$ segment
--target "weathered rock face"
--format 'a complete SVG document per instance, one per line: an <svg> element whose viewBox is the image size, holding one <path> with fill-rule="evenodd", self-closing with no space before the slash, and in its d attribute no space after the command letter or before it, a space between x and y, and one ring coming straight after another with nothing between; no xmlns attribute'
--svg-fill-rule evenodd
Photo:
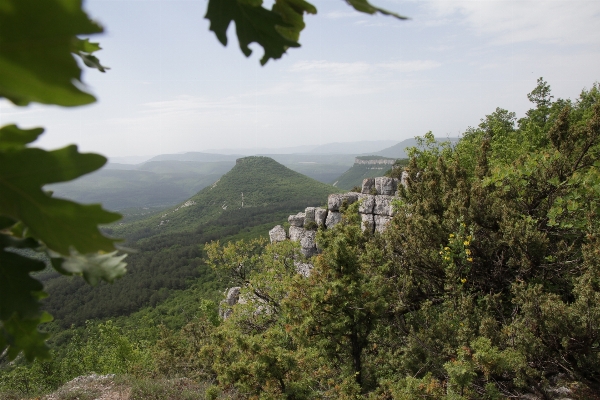
<svg viewBox="0 0 600 400"><path fill-rule="evenodd" d="M294 262L294 264L296 268L296 272L301 275L305 277L309 276L313 268L313 265L309 263L306 263Z"/></svg>
<svg viewBox="0 0 600 400"><path fill-rule="evenodd" d="M305 229L301 227L294 226L290 226L289 230L289 234L290 240L297 242L301 240L305 232Z"/></svg>
<svg viewBox="0 0 600 400"><path fill-rule="evenodd" d="M329 195L328 200L328 207L329 211L339 211L340 207L345 203L349 205L357 201L360 194L355 192L350 192L345 194L335 194Z"/></svg>
<svg viewBox="0 0 600 400"><path fill-rule="evenodd" d="M315 222L315 212L316 208L314 207L306 207L304 215L305 213L304 225L308 224L311 222Z"/></svg>
<svg viewBox="0 0 600 400"><path fill-rule="evenodd" d="M285 228L280 225L278 225L269 231L269 235L270 241L271 243L275 243L284 241L287 239L286 234Z"/></svg>
<svg viewBox="0 0 600 400"><path fill-rule="evenodd" d="M394 165L396 159L385 158L383 159L365 159L355 158L354 164L371 165Z"/></svg>
<svg viewBox="0 0 600 400"><path fill-rule="evenodd" d="M374 218L373 214L361 214L361 227L363 231L368 230L372 232L374 231L374 226L375 228L374 222Z"/></svg>
<svg viewBox="0 0 600 400"><path fill-rule="evenodd" d="M315 221L317 224L317 226L321 226L325 225L326 218L327 216L328 210L320 207L316 207L318 208L315 208Z"/></svg>
<svg viewBox="0 0 600 400"><path fill-rule="evenodd" d="M364 194L371 194L371 193L375 188L375 178L367 178L363 180L361 193Z"/></svg>
<svg viewBox="0 0 600 400"><path fill-rule="evenodd" d="M241 289L240 287L233 287L228 289L225 298L221 303L219 309L219 315L221 319L226 319L230 316L232 311L231 307L237 303L238 303Z"/></svg>
<svg viewBox="0 0 600 400"><path fill-rule="evenodd" d="M301 213L299 213L295 215L290 215L288 218L288 222L289 222L291 226L299 227L303 227L304 226L305 218L305 214L300 212Z"/></svg>
<svg viewBox="0 0 600 400"><path fill-rule="evenodd" d="M316 232L311 230L306 230L302 236L300 240L301 250L302 254L306 257L311 257L317 254L316 237Z"/></svg>
<svg viewBox="0 0 600 400"><path fill-rule="evenodd" d="M333 194L328 197L328 209L317 207L307 207L305 211L288 217L290 227L288 236L291 240L301 242L302 253L308 257L318 253L314 240L315 234L309 229L314 229L314 223L319 227L324 226L330 230L341 221L342 217L340 211L341 205L349 205L357 201L361 202L358 209L361 218L363 230L382 232L390 221L394 214L393 202L399 183L406 185L407 174L403 173L401 180L386 177L368 178L363 180L361 193L351 192L344 194ZM278 242L284 237L279 226L270 231L271 242Z"/></svg>
<svg viewBox="0 0 600 400"><path fill-rule="evenodd" d="M359 197L360 204L359 207L359 213L364 214L373 214L374 206L375 208L376 198L377 196L372 195L368 194L360 194Z"/></svg>
<svg viewBox="0 0 600 400"><path fill-rule="evenodd" d="M400 182L402 186L406 187L408 183L408 181L409 175L407 171L403 171L401 175L401 178Z"/></svg>
<svg viewBox="0 0 600 400"><path fill-rule="evenodd" d="M378 177L374 178L375 182L375 187L377 191L377 194L382 195L395 195L397 188L397 179L393 178L385 177Z"/></svg>
<svg viewBox="0 0 600 400"><path fill-rule="evenodd" d="M373 209L373 214L386 216L390 216L390 217L394 215L394 210L392 204L393 196L382 195L380 196L375 196L375 205Z"/></svg>
<svg viewBox="0 0 600 400"><path fill-rule="evenodd" d="M374 219L375 229L377 232L382 233L387 227L389 223L392 219L390 216L380 215L373 215Z"/></svg>
<svg viewBox="0 0 600 400"><path fill-rule="evenodd" d="M331 211L331 209L328 213L325 224L328 229L331 229L341 221L341 213L338 211Z"/></svg>

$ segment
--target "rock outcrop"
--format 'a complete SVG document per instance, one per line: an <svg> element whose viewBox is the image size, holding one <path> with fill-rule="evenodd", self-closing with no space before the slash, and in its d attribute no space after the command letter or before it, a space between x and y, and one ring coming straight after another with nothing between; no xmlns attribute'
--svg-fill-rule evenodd
<svg viewBox="0 0 600 400"><path fill-rule="evenodd" d="M340 222L342 218L341 209L358 201L360 202L359 209L363 230L383 232L394 214L393 203L399 184L405 185L405 181L387 177L365 178L362 185L361 193L353 192L342 194L333 194L328 197L327 209L319 207L307 207L305 211L288 217L290 227L287 234L282 226L277 226L268 233L272 242L280 242L286 237L293 241L300 242L302 255L309 257L318 253L315 241L315 229L324 225L329 230Z"/></svg>
<svg viewBox="0 0 600 400"><path fill-rule="evenodd" d="M331 194L328 198L327 208L315 207L307 207L304 211L288 217L290 226L287 233L282 225L275 226L269 233L271 243L281 242L287 239L300 243L300 251L304 257L309 258L319 253L316 241L316 230L324 225L329 230L342 221L341 209L359 201L358 211L361 218L363 231L368 230L372 232L383 232L391 220L394 214L393 200L398 188L399 180L394 178L382 177L364 179L361 193L353 192L342 194ZM239 297L240 287L233 287L227 291L225 300L221 302L220 313L221 318L225 319L231 314L231 306L245 301ZM306 277L310 275L313 265L299 261L295 261L296 272Z"/></svg>
<svg viewBox="0 0 600 400"><path fill-rule="evenodd" d="M239 302L241 287L231 287L226 291L226 295L224 300L222 300L219 309L219 316L223 319L227 319L232 312L231 307Z"/></svg>
<svg viewBox="0 0 600 400"><path fill-rule="evenodd" d="M271 243L275 243L284 241L287 239L287 235L285 230L282 225L278 225L269 231L269 235L270 241Z"/></svg>
<svg viewBox="0 0 600 400"><path fill-rule="evenodd" d="M393 165L396 161L396 159L390 158L375 158L371 159L359 158L355 158L355 159L354 163L364 165L364 164L369 165Z"/></svg>

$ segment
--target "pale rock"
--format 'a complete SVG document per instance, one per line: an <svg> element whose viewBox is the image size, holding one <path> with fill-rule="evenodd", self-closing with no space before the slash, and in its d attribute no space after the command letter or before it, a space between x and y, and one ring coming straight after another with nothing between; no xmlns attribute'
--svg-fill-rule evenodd
<svg viewBox="0 0 600 400"><path fill-rule="evenodd" d="M400 183L406 188L408 184L409 174L407 171L403 171L401 175Z"/></svg>
<svg viewBox="0 0 600 400"><path fill-rule="evenodd" d="M325 225L325 223L327 216L328 210L320 207L316 207L318 208L315 208L315 220L317 224L317 226L321 226Z"/></svg>
<svg viewBox="0 0 600 400"><path fill-rule="evenodd" d="M339 209L342 204L344 199L344 195L342 194L332 194L328 196L328 210L331 211L339 211Z"/></svg>
<svg viewBox="0 0 600 400"><path fill-rule="evenodd" d="M227 290L226 296L224 300L220 302L219 312L219 316L224 320L228 318L231 315L232 311L231 307L238 303L240 295L241 287L232 287Z"/></svg>
<svg viewBox="0 0 600 400"><path fill-rule="evenodd" d="M341 221L341 213L336 211L330 211L327 216L326 221L326 227L329 229L333 228L336 225Z"/></svg>
<svg viewBox="0 0 600 400"><path fill-rule="evenodd" d="M394 215L394 208L392 204L393 196L379 195L381 196L375 196L375 205L373 210L373 214L382 215L390 217Z"/></svg>
<svg viewBox="0 0 600 400"><path fill-rule="evenodd" d="M368 194L361 194L357 197L360 203L359 208L359 213L364 214L373 214L373 212L375 205L375 200L377 196L372 195Z"/></svg>
<svg viewBox="0 0 600 400"><path fill-rule="evenodd" d="M377 194L382 195L395 195L397 188L397 178L381 177L374 178L375 182L375 187L377 191Z"/></svg>
<svg viewBox="0 0 600 400"><path fill-rule="evenodd" d="M282 225L278 225L269 231L269 234L270 242L273 243L281 242L286 240L286 232Z"/></svg>
<svg viewBox="0 0 600 400"><path fill-rule="evenodd" d="M224 301L227 305L232 306L236 304L238 302L241 289L241 287L232 287L228 289L225 300Z"/></svg>
<svg viewBox="0 0 600 400"><path fill-rule="evenodd" d="M378 215L374 215L375 230L380 233L381 233L385 230L392 219L392 218L388 216Z"/></svg>
<svg viewBox="0 0 600 400"><path fill-rule="evenodd" d="M304 226L305 214L301 212L295 215L290 215L288 218L288 222L289 222L291 226L300 227Z"/></svg>
<svg viewBox="0 0 600 400"><path fill-rule="evenodd" d="M372 233L374 230L375 225L374 222L374 218L373 214L364 214L360 213L361 219L361 228L363 232L367 230L368 230Z"/></svg>
<svg viewBox="0 0 600 400"><path fill-rule="evenodd" d="M305 277L311 276L310 275L310 274L313 268L313 265L309 263L301 263L296 261L294 264L296 268L296 272L301 275Z"/></svg>
<svg viewBox="0 0 600 400"><path fill-rule="evenodd" d="M350 192L345 194L333 194L329 195L328 200L328 209L331 211L338 211L344 202L348 205L352 204L358 200L359 193L354 192Z"/></svg>
<svg viewBox="0 0 600 400"><path fill-rule="evenodd" d="M315 212L316 208L314 207L307 207L305 210L305 216L304 223L305 227L308 223L312 222L315 222Z"/></svg>
<svg viewBox="0 0 600 400"><path fill-rule="evenodd" d="M316 232L311 230L306 230L302 236L300 240L301 249L301 253L306 257L311 257L317 254L316 240Z"/></svg>
<svg viewBox="0 0 600 400"><path fill-rule="evenodd" d="M291 241L298 242L301 240L306 230L304 228L295 226L290 226L289 231L289 237Z"/></svg>
<svg viewBox="0 0 600 400"><path fill-rule="evenodd" d="M344 195L346 200L348 205L349 205L357 201L358 201L359 195L362 193L354 192L349 192L345 194Z"/></svg>
<svg viewBox="0 0 600 400"><path fill-rule="evenodd" d="M375 186L375 179L373 178L367 178L363 180L362 185L362 191L361 189L362 194L371 194L371 193Z"/></svg>

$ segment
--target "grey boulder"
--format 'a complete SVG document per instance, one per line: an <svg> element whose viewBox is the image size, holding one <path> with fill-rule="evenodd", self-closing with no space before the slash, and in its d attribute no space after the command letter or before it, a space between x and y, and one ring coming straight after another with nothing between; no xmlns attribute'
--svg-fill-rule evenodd
<svg viewBox="0 0 600 400"><path fill-rule="evenodd" d="M282 225L278 225L269 231L269 234L270 242L273 243L281 242L286 240L286 232Z"/></svg>
<svg viewBox="0 0 600 400"><path fill-rule="evenodd" d="M305 218L305 214L300 212L301 213L299 213L295 215L290 215L288 218L288 222L289 222L291 226L300 227L304 225Z"/></svg>

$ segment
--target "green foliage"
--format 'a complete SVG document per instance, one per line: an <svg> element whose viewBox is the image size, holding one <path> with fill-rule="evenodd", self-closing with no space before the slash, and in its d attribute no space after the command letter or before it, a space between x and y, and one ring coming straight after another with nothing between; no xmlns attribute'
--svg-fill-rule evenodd
<svg viewBox="0 0 600 400"><path fill-rule="evenodd" d="M271 10L262 7L262 0L210 0L205 18L210 21L210 30L214 32L218 39L223 45L227 45L227 37L226 32L231 22L235 22L237 36L241 50L247 57L252 53L248 45L254 41L264 48L264 54L260 61L263 66L270 59L279 59L289 47L300 47L298 41L300 33L305 28L304 13L316 14L317 10L313 5L303 0L278 0L274 2ZM374 6L366 0L351 0L347 2L358 11L370 14L380 13L393 16L399 19L407 19L407 18Z"/></svg>
<svg viewBox="0 0 600 400"><path fill-rule="evenodd" d="M0 69L2 73L0 77L0 96L5 97L18 105L26 105L32 102L65 106L76 106L90 103L96 100L93 96L81 90L81 70L71 53L84 51L89 55L99 49L90 43L82 43L75 35L100 33L103 29L90 19L81 8L81 0L51 0L41 3L35 0L3 0L0 4Z"/></svg>
<svg viewBox="0 0 600 400"><path fill-rule="evenodd" d="M561 376L573 383L574 394L597 391L600 384L600 307L598 198L600 141L600 107L597 84L574 102L561 100L536 106L515 127L515 115L499 108L454 147L438 144L430 133L411 154L406 188L401 188L398 210L389 228L382 234L362 233L355 205L347 207L342 224L318 234L319 254L311 260L314 266L308 278L296 273L294 263L301 260L289 243L262 247L260 242L211 245L208 251L214 267L228 272L231 285L242 286L239 302L231 308L231 315L216 328L204 351L222 388L233 385L245 396L301 398L471 398L498 399L518 395L547 393ZM547 122L537 117L546 112Z"/></svg>
<svg viewBox="0 0 600 400"><path fill-rule="evenodd" d="M53 197L42 189L47 184L68 181L100 168L106 161L104 157L93 154L80 154L75 145L52 151L28 147L43 132L42 128L23 130L12 124L0 128L0 267L4 287L0 293L0 352L12 359L22 350L28 359L50 355L43 342L47 336L36 331L38 325L52 318L41 310L39 300L45 296L40 283L28 275L32 272L44 269L44 263L30 257L32 250L45 253L52 258L55 269L68 274L82 274L88 282L95 283L101 279L111 281L124 273L123 256L116 256L114 240L103 236L97 225L113 222L121 216L108 212L97 205L87 206ZM80 0L52 0L43 2L2 0L0 7L0 95L21 106L34 102L67 106L83 105L95 101L94 97L80 89L81 70L71 53L79 55L86 64L94 64L100 70L104 69L92 54L101 48L96 44L76 38L77 34L99 33L103 30L82 11Z"/></svg>
<svg viewBox="0 0 600 400"><path fill-rule="evenodd" d="M107 160L99 155L78 153L74 145L53 152L25 146L42 134L42 129L21 130L13 124L0 128L0 190L0 213L2 217L1 252L3 281L10 285L10 289L3 290L0 299L0 314L2 338L0 342L0 349L8 349L8 357L13 358L23 349L28 358L48 355L42 342L46 336L36 332L37 324L51 320L48 314L42 313L38 300L44 297L41 284L29 276L30 272L45 269L42 262L29 259L24 253L14 253L11 249L29 249L46 252L53 259L52 263L58 271L68 274L81 274L90 283L95 284L101 279L111 281L125 273L123 256L116 256L116 251L100 255L95 252L115 250L114 240L103 236L98 228L99 224L113 222L121 216L106 211L97 205L84 205L52 197L42 189L45 184L70 180L98 168Z"/></svg>

